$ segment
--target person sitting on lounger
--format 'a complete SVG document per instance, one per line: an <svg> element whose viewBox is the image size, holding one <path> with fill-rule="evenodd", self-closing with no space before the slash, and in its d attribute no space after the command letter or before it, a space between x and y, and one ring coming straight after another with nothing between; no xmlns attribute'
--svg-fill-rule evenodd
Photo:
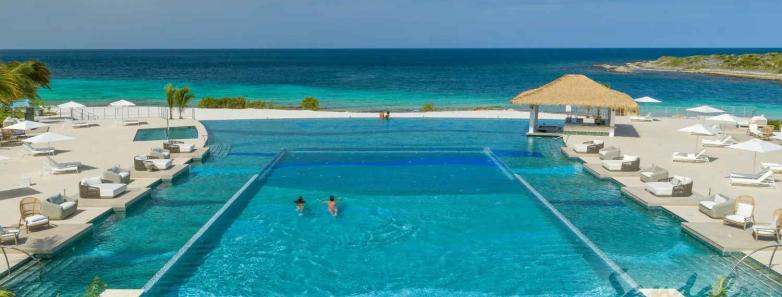
<svg viewBox="0 0 782 297"><path fill-rule="evenodd" d="M327 201L321 201L324 203L328 204L328 210L331 215L335 217L338 215L338 208L336 207L336 203L335 199L333 195L330 195L329 200Z"/></svg>
<svg viewBox="0 0 782 297"><path fill-rule="evenodd" d="M305 205L306 201L304 200L302 196L299 196L297 200L293 201L296 205L296 210L297 212L300 216L303 215Z"/></svg>

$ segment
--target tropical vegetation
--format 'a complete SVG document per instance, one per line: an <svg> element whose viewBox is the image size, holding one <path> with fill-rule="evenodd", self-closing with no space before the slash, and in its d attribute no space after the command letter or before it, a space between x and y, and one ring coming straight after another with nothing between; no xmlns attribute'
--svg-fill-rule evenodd
<svg viewBox="0 0 782 297"><path fill-rule="evenodd" d="M237 97L224 97L220 98L212 97L205 97L200 100L198 104L198 108L226 108L233 109L256 108L260 109L265 108L272 108L273 106L272 101L253 100L249 100L243 96Z"/></svg>
<svg viewBox="0 0 782 297"><path fill-rule="evenodd" d="M420 111L423 112L431 112L435 110L434 105L431 103L426 103L421 107Z"/></svg>
<svg viewBox="0 0 782 297"><path fill-rule="evenodd" d="M313 97L306 97L301 101L300 106L301 109L310 110L317 110L320 108L319 101L317 98Z"/></svg>
<svg viewBox="0 0 782 297"><path fill-rule="evenodd" d="M14 100L26 98L31 99L38 99L39 97L37 92L38 88L50 88L51 72L45 64L39 61L33 60L28 61L20 62L15 61L7 63L0 63L0 102L4 105L8 105Z"/></svg>
<svg viewBox="0 0 782 297"><path fill-rule="evenodd" d="M173 119L173 111L174 107L177 107L179 114L179 119L183 119L182 114L185 108L191 103L195 96L188 86L181 87L177 87L170 83L164 87L166 98L166 103L169 109L169 119Z"/></svg>
<svg viewBox="0 0 782 297"><path fill-rule="evenodd" d="M654 65L662 67L689 70L714 69L764 72L773 73L782 73L782 52L770 52L761 54L747 54L737 55L733 54L711 55L699 55L683 57L664 56L652 62Z"/></svg>

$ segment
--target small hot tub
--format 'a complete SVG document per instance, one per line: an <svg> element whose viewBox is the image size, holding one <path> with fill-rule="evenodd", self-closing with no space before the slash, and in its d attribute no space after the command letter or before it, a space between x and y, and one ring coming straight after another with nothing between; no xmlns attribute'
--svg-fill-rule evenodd
<svg viewBox="0 0 782 297"><path fill-rule="evenodd" d="M171 136L167 137L166 132L167 128L149 128L139 129L136 134L133 141L151 141L155 140L178 139L198 139L198 134L197 130L195 126L181 126L179 127L170 127L168 130Z"/></svg>

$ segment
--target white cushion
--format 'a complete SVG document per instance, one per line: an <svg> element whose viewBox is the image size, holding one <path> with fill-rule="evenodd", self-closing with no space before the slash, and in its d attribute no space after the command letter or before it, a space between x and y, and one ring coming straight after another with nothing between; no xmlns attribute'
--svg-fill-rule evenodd
<svg viewBox="0 0 782 297"><path fill-rule="evenodd" d="M81 183L85 185L94 186L96 186L102 184L102 181L100 177L89 177L91 178L86 178L82 179Z"/></svg>
<svg viewBox="0 0 782 297"><path fill-rule="evenodd" d="M751 217L752 215L753 210L753 206L749 204L743 203L739 203L737 206L736 211L736 215L744 217Z"/></svg>
<svg viewBox="0 0 782 297"><path fill-rule="evenodd" d="M102 197L114 197L125 192L126 190L127 185L123 184L107 183L102 183L104 184L94 185L99 188L101 198Z"/></svg>
<svg viewBox="0 0 782 297"><path fill-rule="evenodd" d="M638 159L638 156L628 155L624 155L623 157L623 161L634 161Z"/></svg>
<svg viewBox="0 0 782 297"><path fill-rule="evenodd" d="M168 169L172 164L172 159L150 159L145 161L149 162L153 162L151 163L158 169Z"/></svg>
<svg viewBox="0 0 782 297"><path fill-rule="evenodd" d="M192 144L176 144L181 152L191 152L195 150L195 146Z"/></svg>
<svg viewBox="0 0 782 297"><path fill-rule="evenodd" d="M733 222L742 224L746 222L748 218L748 217L738 215L732 214L734 215L727 215L725 218L725 220Z"/></svg>
<svg viewBox="0 0 782 297"><path fill-rule="evenodd" d="M661 196L668 195L672 195L673 191L673 186L671 183L667 182L647 182L649 183L645 183L645 189L655 195Z"/></svg>
<svg viewBox="0 0 782 297"><path fill-rule="evenodd" d="M711 210L717 204L715 201L711 201L705 200L707 201L700 201L700 203L699 204L705 208Z"/></svg>
<svg viewBox="0 0 782 297"><path fill-rule="evenodd" d="M60 207L64 210L68 210L76 206L76 203L72 201L67 201L61 204L60 203Z"/></svg>
<svg viewBox="0 0 782 297"><path fill-rule="evenodd" d="M716 194L714 197L713 203L714 202L716 204L724 203L725 202L729 199L719 194Z"/></svg>
<svg viewBox="0 0 782 297"><path fill-rule="evenodd" d="M574 149L575 153L576 152L582 153L587 152L588 148L588 145L584 144L577 144L579 145L575 145L573 149Z"/></svg>
<svg viewBox="0 0 782 297"><path fill-rule="evenodd" d="M33 215L25 218L25 221L28 226L37 226L45 224L49 223L48 222L48 218L45 216L38 214L37 215Z"/></svg>
<svg viewBox="0 0 782 297"><path fill-rule="evenodd" d="M775 236L776 235L776 231L774 226L768 225L753 225L752 228L753 232L757 233L759 235Z"/></svg>

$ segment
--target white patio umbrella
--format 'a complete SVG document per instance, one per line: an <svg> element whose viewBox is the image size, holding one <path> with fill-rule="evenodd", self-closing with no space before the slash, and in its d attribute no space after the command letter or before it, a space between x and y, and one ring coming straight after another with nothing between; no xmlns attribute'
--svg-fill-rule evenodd
<svg viewBox="0 0 782 297"><path fill-rule="evenodd" d="M687 111L704 114L717 113L724 113L725 111L706 105L702 105L700 106L699 106L687 109Z"/></svg>
<svg viewBox="0 0 782 297"><path fill-rule="evenodd" d="M24 141L22 142L34 144L39 143L45 143L49 144L53 142L65 141L74 139L74 138L67 136L51 132L47 132L42 134L22 140Z"/></svg>
<svg viewBox="0 0 782 297"><path fill-rule="evenodd" d="M728 146L728 148L736 149L754 152L753 165L753 173L755 172L757 155L759 153L764 153L782 150L782 146L772 143L764 141L757 139L751 139L751 140Z"/></svg>
<svg viewBox="0 0 782 297"><path fill-rule="evenodd" d="M648 96L644 96L633 100L636 102L641 103L660 103L663 101L658 100Z"/></svg>
<svg viewBox="0 0 782 297"><path fill-rule="evenodd" d="M694 125L689 126L676 130L679 132L689 133L695 135L696 135L696 140L695 145L696 151L698 147L698 143L701 135L704 135L711 136L715 134L715 132L709 128L706 127L702 124L696 124Z"/></svg>
<svg viewBox="0 0 782 297"><path fill-rule="evenodd" d="M736 117L732 115L726 113L716 116L714 116L706 118L706 120L720 122L720 128L723 132L724 130L723 123L731 123L735 124L739 122L739 118Z"/></svg>
<svg viewBox="0 0 782 297"><path fill-rule="evenodd" d="M80 103L74 101L71 101L61 104L58 105L58 108L65 109L69 109L70 113L70 118L73 119L73 109L76 108L82 108L86 107L86 106Z"/></svg>
<svg viewBox="0 0 782 297"><path fill-rule="evenodd" d="M59 108L64 108L62 109L71 108L69 109L76 108L81 108L86 107L86 106L80 103L74 101L71 101L61 104L58 105Z"/></svg>
<svg viewBox="0 0 782 297"><path fill-rule="evenodd" d="M119 100L110 103L109 106L114 107L122 107L135 106L136 104L126 100Z"/></svg>
<svg viewBox="0 0 782 297"><path fill-rule="evenodd" d="M48 124L26 120L3 128L3 129L24 130L29 130L38 128L42 127L51 126Z"/></svg>

